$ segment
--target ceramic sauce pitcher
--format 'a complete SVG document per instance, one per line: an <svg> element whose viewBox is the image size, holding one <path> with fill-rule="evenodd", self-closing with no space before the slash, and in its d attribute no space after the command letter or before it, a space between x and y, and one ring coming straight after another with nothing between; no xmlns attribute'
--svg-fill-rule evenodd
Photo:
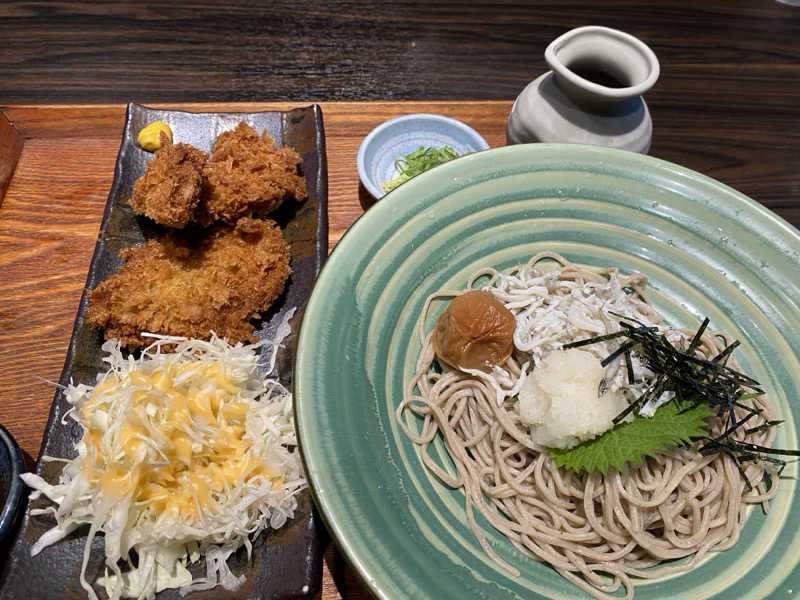
<svg viewBox="0 0 800 600"><path fill-rule="evenodd" d="M568 142L600 145L645 153L649 150L652 133L652 119L642 96L656 81L660 70L658 61L652 50L640 40L621 31L599 26L586 26L571 30L555 40L546 48L545 58L551 70L531 82L516 99L507 122L507 144L531 142Z"/></svg>

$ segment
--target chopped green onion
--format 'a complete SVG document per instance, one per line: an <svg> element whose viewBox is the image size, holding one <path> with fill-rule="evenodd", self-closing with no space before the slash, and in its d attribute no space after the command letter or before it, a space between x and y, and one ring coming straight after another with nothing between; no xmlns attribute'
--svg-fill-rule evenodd
<svg viewBox="0 0 800 600"><path fill-rule="evenodd" d="M402 183L423 172L448 161L458 157L458 153L448 146L440 148L420 146L417 150L396 159L394 164L400 174L395 179L381 183L382 188L387 192L391 191Z"/></svg>

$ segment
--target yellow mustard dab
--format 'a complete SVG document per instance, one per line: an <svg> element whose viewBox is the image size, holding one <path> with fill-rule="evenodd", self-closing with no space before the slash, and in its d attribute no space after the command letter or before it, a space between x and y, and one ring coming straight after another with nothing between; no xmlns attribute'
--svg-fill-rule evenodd
<svg viewBox="0 0 800 600"><path fill-rule="evenodd" d="M142 149L147 151L154 152L162 147L163 143L161 135L163 133L171 145L173 138L173 134L171 129L165 122L157 121L148 125L141 130L138 135L137 140Z"/></svg>

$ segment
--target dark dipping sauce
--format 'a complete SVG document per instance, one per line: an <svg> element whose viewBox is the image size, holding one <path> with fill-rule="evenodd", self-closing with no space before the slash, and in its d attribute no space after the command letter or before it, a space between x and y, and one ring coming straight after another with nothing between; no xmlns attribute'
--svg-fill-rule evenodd
<svg viewBox="0 0 800 600"><path fill-rule="evenodd" d="M595 84L610 88L620 88L629 87L630 83L624 75L616 73L601 63L590 60L580 60L568 65L568 69L580 77Z"/></svg>

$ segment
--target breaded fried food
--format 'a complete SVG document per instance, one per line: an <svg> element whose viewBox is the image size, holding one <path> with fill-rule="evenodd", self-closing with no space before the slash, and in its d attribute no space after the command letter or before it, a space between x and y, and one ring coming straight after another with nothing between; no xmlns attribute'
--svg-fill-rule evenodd
<svg viewBox="0 0 800 600"><path fill-rule="evenodd" d="M288 147L276 148L273 139L264 132L260 135L250 126L242 121L234 130L223 132L218 136L211 154L203 170L206 181L203 196L194 217L204 226L219 220L232 224L241 216L263 216L279 207L285 199L304 200L307 195L305 181L296 171L302 159L295 150Z"/></svg>
<svg viewBox="0 0 800 600"><path fill-rule="evenodd" d="M168 227L183 228L189 221L201 197L203 182L202 168L208 158L208 154L188 144L166 144L156 151L154 157L148 164L145 174L134 182L133 195L129 202L135 212L145 215L157 223Z"/></svg>
<svg viewBox="0 0 800 600"><path fill-rule="evenodd" d="M150 343L139 335L144 332L208 339L212 330L232 343L253 340L253 327L249 320L266 310L280 294L290 273L289 248L276 224L270 220L242 218L234 226L220 225L208 230L202 238L190 240L181 232L171 232L161 239L148 241L145 245L125 249L119 255L125 263L116 274L99 284L89 294L88 322L105 329L105 338L119 338L124 346L131 348Z"/></svg>

